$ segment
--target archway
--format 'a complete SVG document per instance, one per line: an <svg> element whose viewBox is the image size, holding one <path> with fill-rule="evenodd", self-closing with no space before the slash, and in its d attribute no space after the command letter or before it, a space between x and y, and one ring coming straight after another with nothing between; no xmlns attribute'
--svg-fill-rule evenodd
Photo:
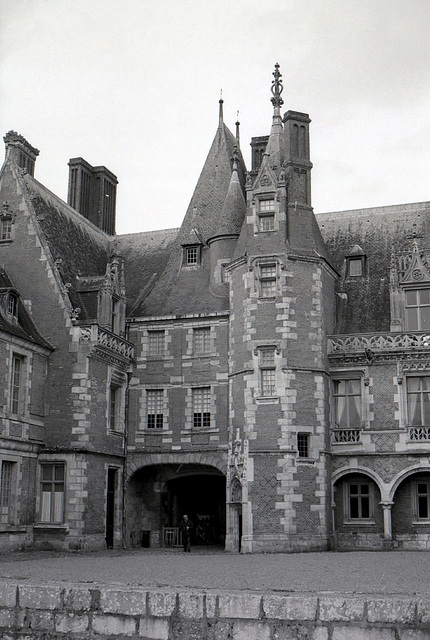
<svg viewBox="0 0 430 640"><path fill-rule="evenodd" d="M399 548L408 549L430 549L430 469L418 470L405 476L398 484L393 497L392 516L392 522L393 538Z"/></svg>
<svg viewBox="0 0 430 640"><path fill-rule="evenodd" d="M384 531L382 507L380 506L381 498L380 490L374 479L365 473L353 470L338 477L334 485L333 502L333 522L337 549L357 549L361 548L370 549L377 549L382 548Z"/></svg>
<svg viewBox="0 0 430 640"><path fill-rule="evenodd" d="M180 543L177 529L183 514L187 513L194 525L192 544L224 544L225 534L226 487L224 474L213 466L201 464L167 464L144 466L135 472L128 483L126 496L127 544L131 546L174 546Z"/></svg>

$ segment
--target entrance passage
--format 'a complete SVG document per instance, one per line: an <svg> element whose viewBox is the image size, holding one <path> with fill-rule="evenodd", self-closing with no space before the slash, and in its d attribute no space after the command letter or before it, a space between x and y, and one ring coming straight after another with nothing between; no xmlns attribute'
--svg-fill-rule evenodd
<svg viewBox="0 0 430 640"><path fill-rule="evenodd" d="M224 545L226 526L226 483L224 475L217 469L208 465L198 464L166 464L143 467L136 472L129 482L127 493L127 537L129 546L138 546L149 541L149 546L175 546L181 543L178 527L185 513L194 524L192 539L192 545Z"/></svg>

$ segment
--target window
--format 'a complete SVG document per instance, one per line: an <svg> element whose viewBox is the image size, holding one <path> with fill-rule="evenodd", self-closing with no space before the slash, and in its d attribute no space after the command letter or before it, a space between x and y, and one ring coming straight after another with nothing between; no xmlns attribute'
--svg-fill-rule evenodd
<svg viewBox="0 0 430 640"><path fill-rule="evenodd" d="M107 390L107 423L108 431L113 432L120 433L124 431L124 418L126 379L126 375L116 371L112 371L110 379L110 383Z"/></svg>
<svg viewBox="0 0 430 640"><path fill-rule="evenodd" d="M210 352L211 348L211 332L210 327L206 327L202 328L197 328L193 330L193 339L194 353L205 353Z"/></svg>
<svg viewBox="0 0 430 640"><path fill-rule="evenodd" d="M361 427L362 420L361 415L361 379L345 379L343 380L334 380L335 419L337 428L348 429Z"/></svg>
<svg viewBox="0 0 430 640"><path fill-rule="evenodd" d="M24 362L24 357L13 353L12 360L11 382L10 395L10 412L15 415L22 415L24 411L23 402L23 384Z"/></svg>
<svg viewBox="0 0 430 640"><path fill-rule="evenodd" d="M11 240L13 235L13 223L12 218L5 217L7 218L2 218L0 221L0 240Z"/></svg>
<svg viewBox="0 0 430 640"><path fill-rule="evenodd" d="M260 265L260 293L261 297L266 298L271 298L276 296L276 285L277 277L276 264L271 265Z"/></svg>
<svg viewBox="0 0 430 640"><path fill-rule="evenodd" d="M424 376L420 377L407 377L407 401L408 425L413 426L417 426L430 425L430 376Z"/></svg>
<svg viewBox="0 0 430 640"><path fill-rule="evenodd" d="M192 246L184 247L184 264L187 266L197 266L200 261L200 248L198 245Z"/></svg>
<svg viewBox="0 0 430 640"><path fill-rule="evenodd" d="M276 395L276 379L275 356L275 349L262 348L259 353L261 395L267 397Z"/></svg>
<svg viewBox="0 0 430 640"><path fill-rule="evenodd" d="M210 400L210 388L199 388L193 389L193 424L194 428L207 427L211 427Z"/></svg>
<svg viewBox="0 0 430 640"><path fill-rule="evenodd" d="M430 520L430 481L417 482L415 486L416 486L416 494L417 516L418 520Z"/></svg>
<svg viewBox="0 0 430 640"><path fill-rule="evenodd" d="M369 483L362 482L348 483L348 516L349 520L369 520L371 516L371 500L370 487Z"/></svg>
<svg viewBox="0 0 430 640"><path fill-rule="evenodd" d="M274 198L267 198L259 201L258 206L258 214L259 231L270 231L274 230L275 226L274 203Z"/></svg>
<svg viewBox="0 0 430 640"><path fill-rule="evenodd" d="M411 289L405 290L405 303L406 323L407 329L411 331L422 330L430 330L430 288L428 289Z"/></svg>
<svg viewBox="0 0 430 640"><path fill-rule="evenodd" d="M111 385L109 395L109 424L110 430L114 431L117 430L118 424L118 413L120 402L119 393L120 389L115 385Z"/></svg>
<svg viewBox="0 0 430 640"><path fill-rule="evenodd" d="M1 464L0 489L0 523L11 523L11 506L12 478L13 467L15 463L6 461L2 461Z"/></svg>
<svg viewBox="0 0 430 640"><path fill-rule="evenodd" d="M111 331L114 333L119 334L120 330L120 303L118 299L112 298L111 321Z"/></svg>
<svg viewBox="0 0 430 640"><path fill-rule="evenodd" d="M151 429L163 429L163 390L147 390L147 427Z"/></svg>
<svg viewBox="0 0 430 640"><path fill-rule="evenodd" d="M351 257L347 258L347 262L348 276L351 277L361 277L363 274L363 257Z"/></svg>
<svg viewBox="0 0 430 640"><path fill-rule="evenodd" d="M309 458L309 434L305 433L297 433L297 450L299 458Z"/></svg>
<svg viewBox="0 0 430 640"><path fill-rule="evenodd" d="M16 318L18 314L18 299L15 293L9 293L7 301L7 311L8 313Z"/></svg>
<svg viewBox="0 0 430 640"><path fill-rule="evenodd" d="M149 354L155 356L155 355L160 356L164 354L165 336L165 330L155 330L153 331L148 331Z"/></svg>
<svg viewBox="0 0 430 640"><path fill-rule="evenodd" d="M62 523L64 519L64 502L65 480L65 469L64 464L42 464L41 469L41 522Z"/></svg>

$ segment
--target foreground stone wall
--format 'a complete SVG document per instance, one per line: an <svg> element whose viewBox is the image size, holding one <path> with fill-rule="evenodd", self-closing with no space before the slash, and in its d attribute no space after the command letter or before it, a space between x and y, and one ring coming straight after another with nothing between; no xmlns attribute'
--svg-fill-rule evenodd
<svg viewBox="0 0 430 640"><path fill-rule="evenodd" d="M417 597L364 596L328 594L292 594L244 592L215 592L188 590L184 592L117 585L109 587L92 584L88 586L66 584L30 584L1 581L0 586L0 638L6 640L264 640L430 640L430 601Z"/></svg>

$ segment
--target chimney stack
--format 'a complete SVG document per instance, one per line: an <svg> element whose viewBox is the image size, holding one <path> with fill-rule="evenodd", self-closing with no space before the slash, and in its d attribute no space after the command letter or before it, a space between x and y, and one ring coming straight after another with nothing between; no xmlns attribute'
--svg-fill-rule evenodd
<svg viewBox="0 0 430 640"><path fill-rule="evenodd" d="M34 177L34 170L36 158L39 154L39 150L31 146L25 138L16 132L11 130L3 138L5 143L6 151L6 161L9 160L15 163L20 167L27 170L30 175Z"/></svg>
<svg viewBox="0 0 430 640"><path fill-rule="evenodd" d="M94 224L110 235L115 235L116 199L116 186L118 182L117 177L104 166L93 167L82 158L71 158L68 164L69 168L68 204L78 211Z"/></svg>

